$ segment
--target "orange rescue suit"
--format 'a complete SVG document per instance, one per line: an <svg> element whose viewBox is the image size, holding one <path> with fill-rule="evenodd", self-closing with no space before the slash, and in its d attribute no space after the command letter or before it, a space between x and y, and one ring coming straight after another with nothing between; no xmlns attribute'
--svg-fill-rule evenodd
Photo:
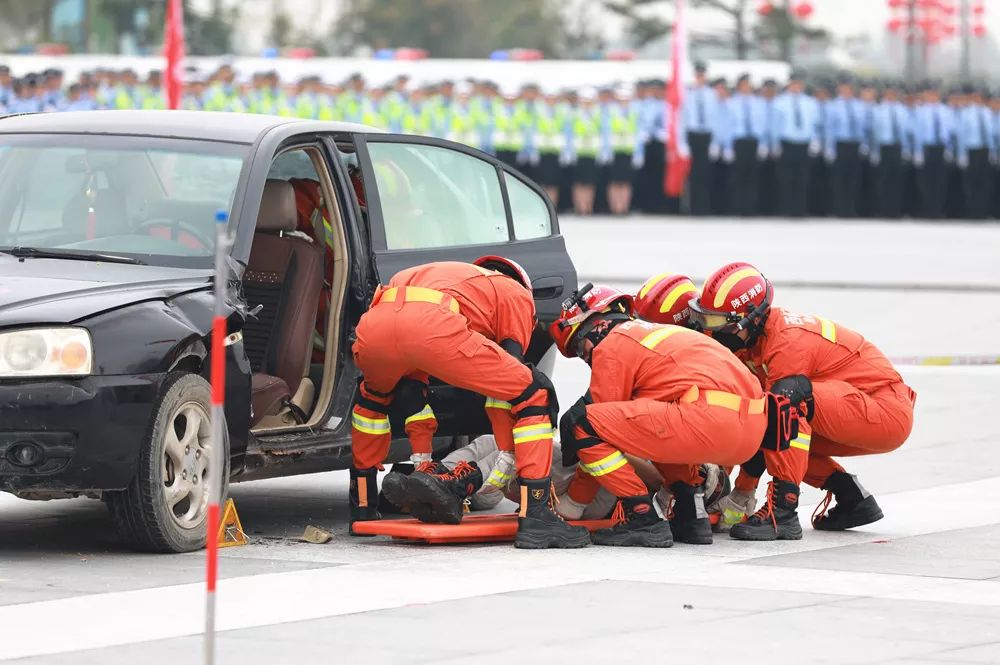
<svg viewBox="0 0 1000 665"><path fill-rule="evenodd" d="M858 333L822 317L798 314L779 308L772 308L760 338L750 350L739 354L767 390L776 380L793 375L804 375L811 380L815 403L815 414L811 422L812 436L804 482L820 488L832 473L844 470L831 457L863 455L889 452L903 444L911 432L916 394L903 380L891 363L877 348ZM803 479L785 478L796 483Z"/></svg>
<svg viewBox="0 0 1000 665"><path fill-rule="evenodd" d="M590 393L594 403L586 407L587 419L602 443L578 450L581 463L569 493L575 501L590 502L597 485L586 480L588 475L618 496L644 495L648 491L622 453L653 461L668 483L677 479L693 485L701 480L690 475L703 462L732 465L744 462L758 452L767 424L763 392L752 374L728 350L706 336L683 327L632 321L617 326L593 351ZM577 435L587 436L578 426Z"/></svg>
<svg viewBox="0 0 1000 665"><path fill-rule="evenodd" d="M381 464L387 453L391 436L387 413L396 387L403 378L426 386L429 375L454 386L487 396L487 410L500 450L514 451L518 475L532 479L548 477L551 463L552 423L548 415L536 415L541 407L548 407L548 394L539 390L513 408L510 404L533 384L532 370L498 345L509 338L526 350L535 324L535 310L531 293L512 278L463 262L437 262L401 271L377 293L371 307L360 319L353 348L354 360L364 377L353 415L352 446L355 468L366 469ZM423 402L406 414L405 428L414 453L430 454L437 423L430 406ZM533 414L518 416L521 410L529 410Z"/></svg>

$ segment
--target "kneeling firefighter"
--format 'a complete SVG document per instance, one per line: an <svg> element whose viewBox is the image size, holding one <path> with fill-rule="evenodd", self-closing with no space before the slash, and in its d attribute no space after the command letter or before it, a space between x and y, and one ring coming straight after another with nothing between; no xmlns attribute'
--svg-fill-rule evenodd
<svg viewBox="0 0 1000 665"><path fill-rule="evenodd" d="M593 543L603 545L667 547L673 544L671 524L657 516L650 494L624 455L650 460L667 480L687 474L683 482L673 481L673 530L680 542L711 544L712 531L704 507L703 480L691 471L703 462L733 466L753 456L769 433L766 397L754 377L725 348L684 327L633 320L633 298L608 287L587 285L564 303L561 317L550 326L550 332L563 356L583 358L592 368L590 389L560 420L561 441L566 463L580 462L578 472L567 494L575 502L587 504L600 485L619 497L620 520L614 527L592 533Z"/></svg>
<svg viewBox="0 0 1000 665"><path fill-rule="evenodd" d="M796 510L800 481L829 491L813 518L814 529L843 530L877 521L884 515L872 495L831 457L884 453L898 448L908 437L913 424L914 391L905 384L888 359L873 345L854 331L819 316L801 315L773 306L774 286L753 266L742 262L725 265L708 278L699 296L690 303L692 323L736 354L757 377L764 389L786 396L801 412L802 433L787 451L767 451L742 467L733 492L727 499L739 504L741 496L752 495L765 468L773 478L764 508L730 531L733 538L748 540L767 540L802 537ZM824 511L834 497L837 505L826 515Z"/></svg>
<svg viewBox="0 0 1000 665"><path fill-rule="evenodd" d="M554 427L559 413L555 392L549 377L522 360L536 321L529 276L514 261L490 255L471 263L437 262L403 270L378 290L369 309L359 320L353 358L363 375L353 411L351 490L351 522L377 519L377 474L391 442L390 411L397 408L404 421L417 471L410 475L390 474L407 487L385 487L386 497L426 521L460 522L463 501L483 484L482 472L466 463L450 470L431 460L432 440L438 424L426 399L429 376L487 397L487 411L505 461L495 466L488 483L498 485L516 469L521 489L518 532L514 544L520 548L582 547L590 543L587 529L566 524L551 508L549 478Z"/></svg>

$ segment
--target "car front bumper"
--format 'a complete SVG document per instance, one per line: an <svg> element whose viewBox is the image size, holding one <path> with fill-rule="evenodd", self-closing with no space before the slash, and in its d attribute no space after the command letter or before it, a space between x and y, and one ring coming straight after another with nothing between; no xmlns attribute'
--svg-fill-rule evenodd
<svg viewBox="0 0 1000 665"><path fill-rule="evenodd" d="M18 493L24 491L78 492L124 489L135 473L141 448L148 434L154 405L164 374L146 375L95 376L74 379L0 380L0 490Z"/></svg>

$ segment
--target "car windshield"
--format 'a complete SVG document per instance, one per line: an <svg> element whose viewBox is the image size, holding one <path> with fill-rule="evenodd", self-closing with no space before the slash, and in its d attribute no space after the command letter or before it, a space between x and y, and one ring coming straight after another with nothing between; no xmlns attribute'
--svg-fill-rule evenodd
<svg viewBox="0 0 1000 665"><path fill-rule="evenodd" d="M95 135L0 135L0 251L23 247L62 253L126 256L146 264L202 269L211 267L215 244L215 215L220 209L230 212L249 145L162 138Z"/></svg>

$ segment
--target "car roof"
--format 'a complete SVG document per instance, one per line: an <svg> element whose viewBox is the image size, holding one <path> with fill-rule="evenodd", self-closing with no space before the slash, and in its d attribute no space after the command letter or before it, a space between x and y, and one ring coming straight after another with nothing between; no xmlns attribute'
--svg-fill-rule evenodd
<svg viewBox="0 0 1000 665"><path fill-rule="evenodd" d="M0 118L0 133L41 133L108 134L165 137L252 143L263 133L275 127L302 124L303 130L362 133L378 132L379 130L359 124L340 122L323 122L258 114L170 110L108 110L104 111L85 111L13 115Z"/></svg>

